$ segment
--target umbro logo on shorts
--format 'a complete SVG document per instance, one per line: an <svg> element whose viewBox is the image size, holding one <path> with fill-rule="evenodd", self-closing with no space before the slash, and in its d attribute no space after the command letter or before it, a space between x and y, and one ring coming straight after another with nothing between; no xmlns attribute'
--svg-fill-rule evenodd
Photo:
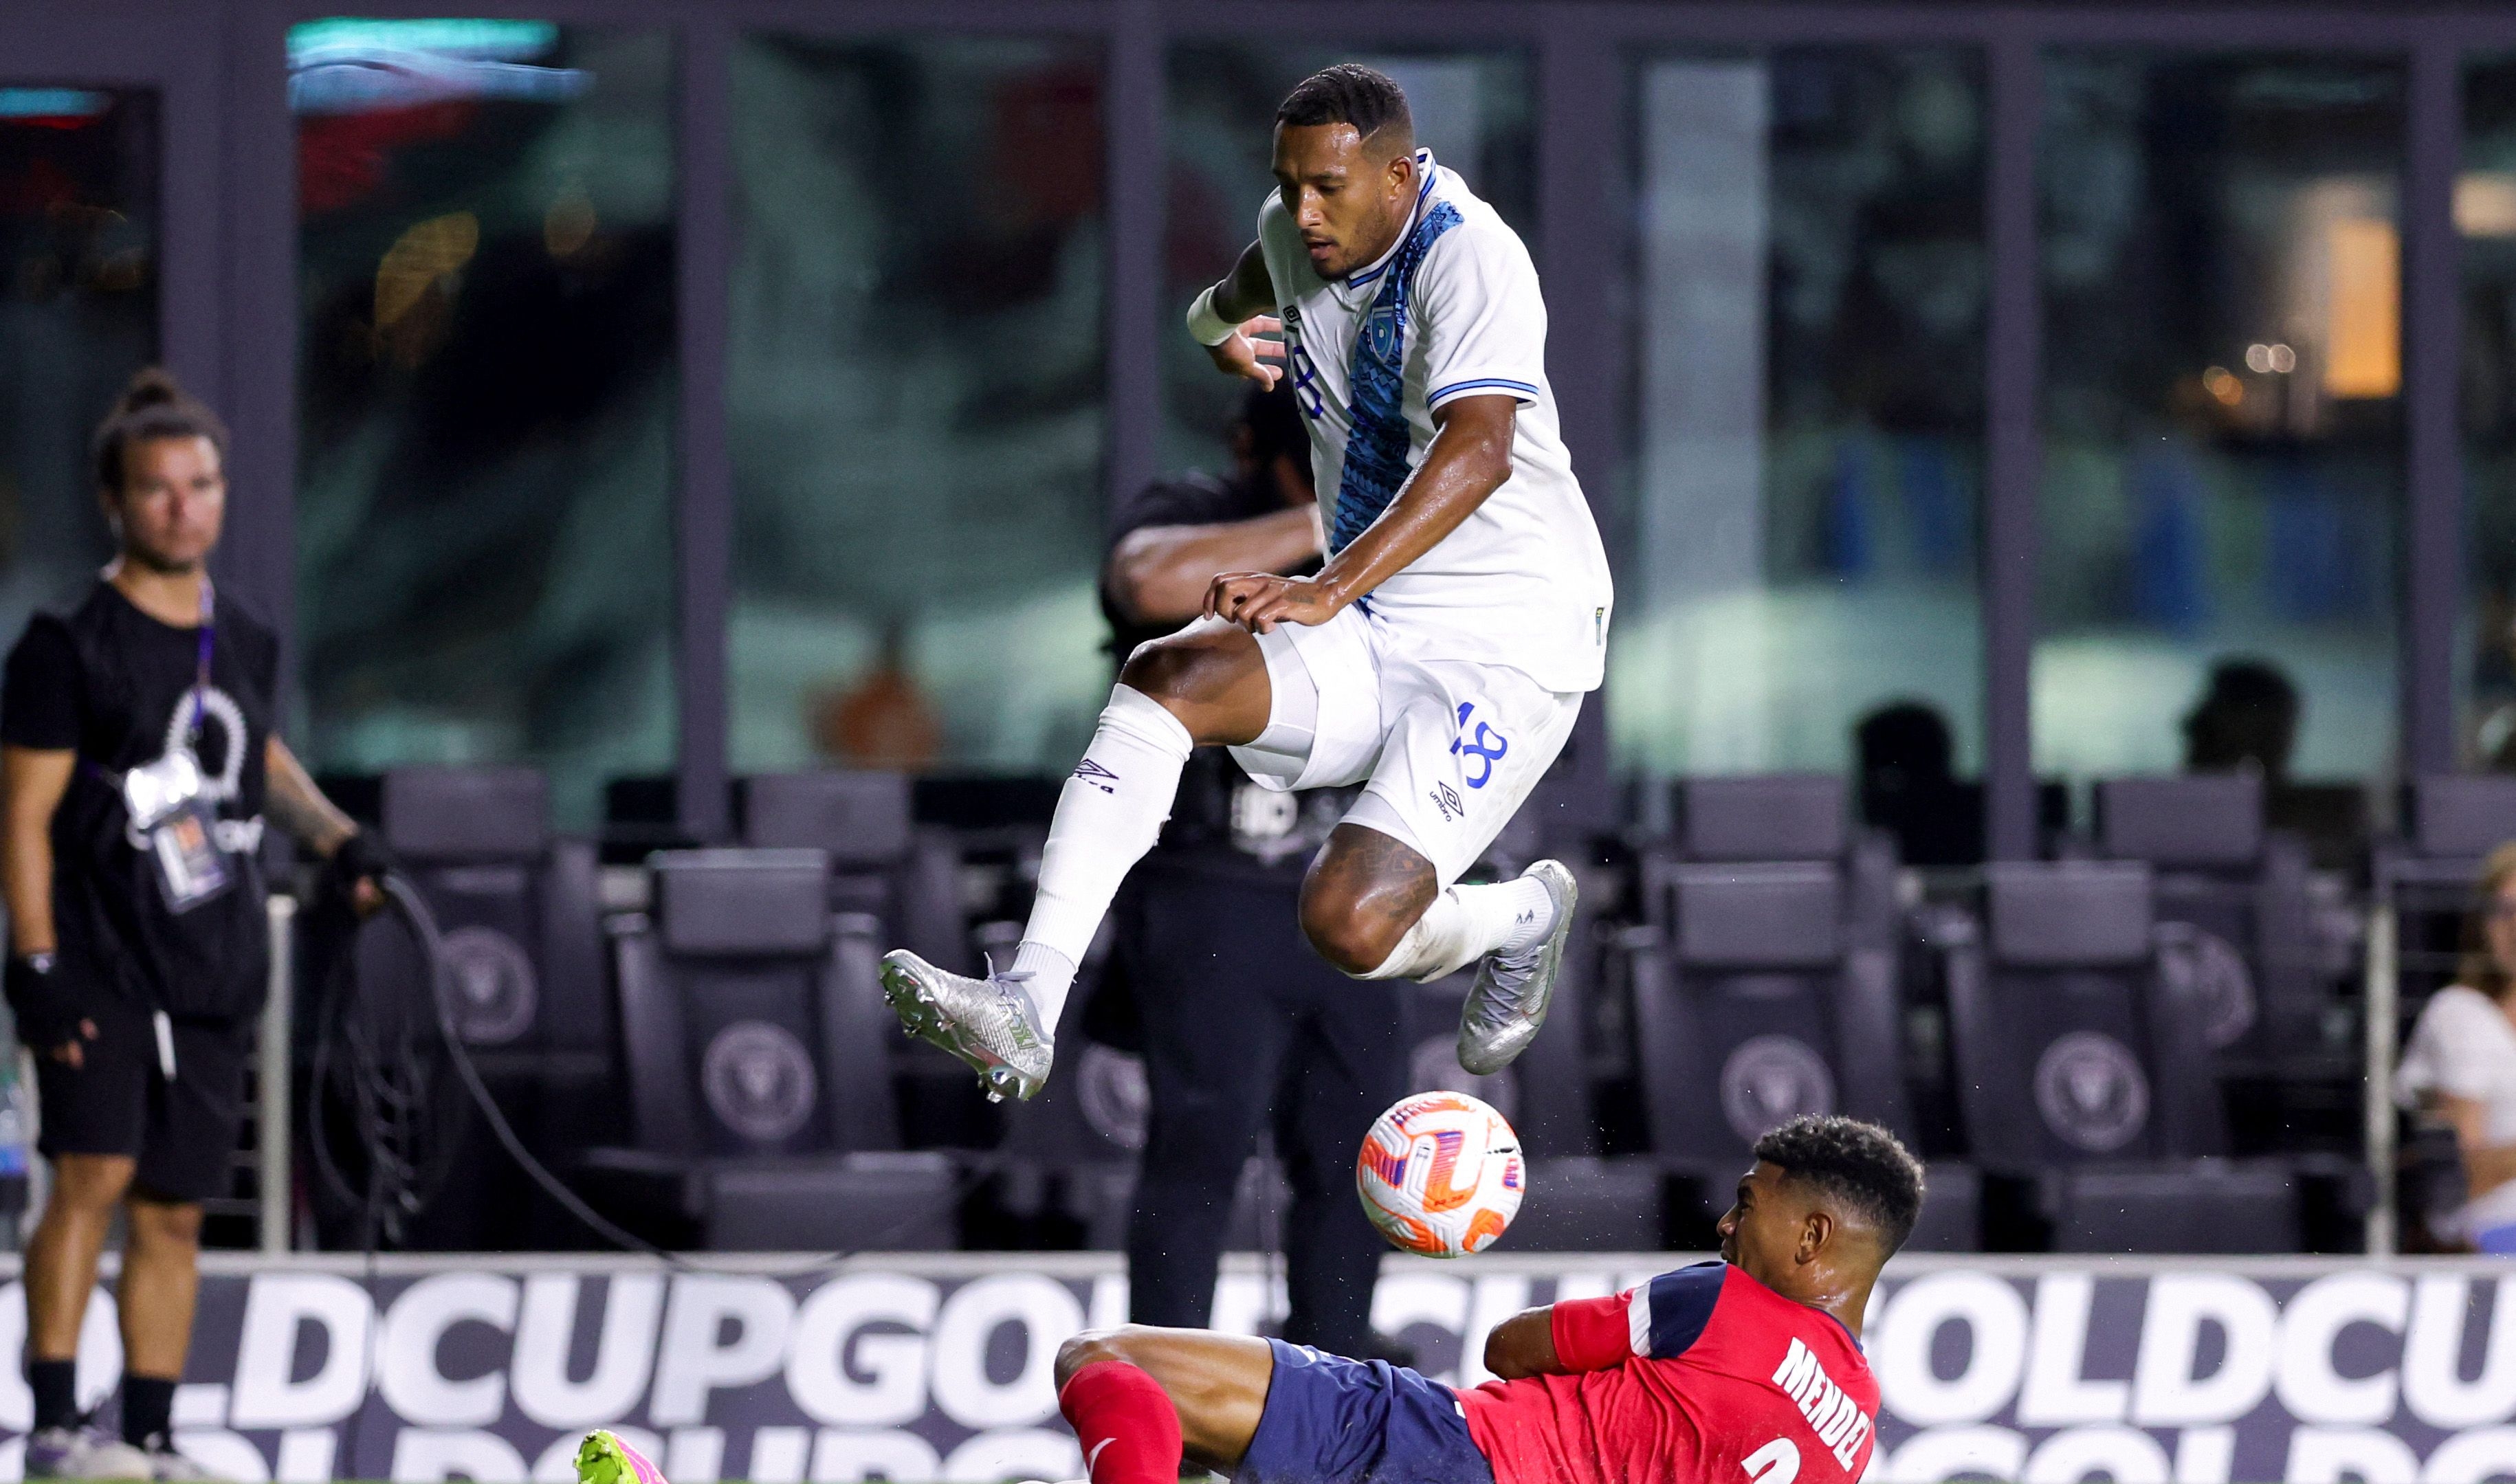
<svg viewBox="0 0 2516 1484"><path fill-rule="evenodd" d="M1464 804L1458 793L1447 784L1437 784L1429 796L1447 822L1454 822L1464 814Z"/></svg>
<svg viewBox="0 0 2516 1484"><path fill-rule="evenodd" d="M1115 774L1087 758L1079 762L1073 772L1073 777L1099 789L1106 794L1114 794L1114 785L1119 779Z"/></svg>

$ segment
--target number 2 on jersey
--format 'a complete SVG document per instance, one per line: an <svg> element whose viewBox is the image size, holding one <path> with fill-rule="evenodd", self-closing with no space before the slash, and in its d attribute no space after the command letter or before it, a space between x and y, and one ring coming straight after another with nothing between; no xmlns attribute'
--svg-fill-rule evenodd
<svg viewBox="0 0 2516 1484"><path fill-rule="evenodd" d="M1755 1451L1742 1461L1742 1467L1753 1484L1791 1484L1800 1468L1800 1455L1795 1445L1788 1438L1777 1437Z"/></svg>

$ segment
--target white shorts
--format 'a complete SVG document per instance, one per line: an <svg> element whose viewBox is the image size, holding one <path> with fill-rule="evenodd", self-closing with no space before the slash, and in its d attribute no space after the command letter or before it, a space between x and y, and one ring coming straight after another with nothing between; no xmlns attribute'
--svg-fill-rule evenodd
<svg viewBox="0 0 2516 1484"><path fill-rule="evenodd" d="M1254 782L1278 790L1367 785L1345 819L1399 839L1432 862L1445 888L1478 861L1557 757L1572 730L1583 694L1550 692L1519 669L1408 656L1402 637L1352 605L1321 626L1281 625L1257 638L1275 696L1269 729L1252 745L1230 750Z"/></svg>

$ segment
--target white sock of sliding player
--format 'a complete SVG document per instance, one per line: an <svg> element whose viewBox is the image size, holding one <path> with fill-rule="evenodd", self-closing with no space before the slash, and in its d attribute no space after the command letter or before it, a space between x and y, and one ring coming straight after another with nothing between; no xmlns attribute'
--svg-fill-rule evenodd
<svg viewBox="0 0 2516 1484"><path fill-rule="evenodd" d="M1042 856L1036 897L1014 967L1032 975L1025 986L1040 1013L1042 1029L1053 1036L1075 971L1127 871L1151 848L1168 815L1195 742L1189 730L1159 703L1127 685L1114 686L1084 758L1064 786Z"/></svg>
<svg viewBox="0 0 2516 1484"><path fill-rule="evenodd" d="M1362 977L1378 979L1402 977L1429 982L1455 972L1494 951L1517 952L1541 942L1553 926L1554 902L1541 884L1535 880L1526 879L1487 886L1455 886L1441 892L1381 966Z"/></svg>

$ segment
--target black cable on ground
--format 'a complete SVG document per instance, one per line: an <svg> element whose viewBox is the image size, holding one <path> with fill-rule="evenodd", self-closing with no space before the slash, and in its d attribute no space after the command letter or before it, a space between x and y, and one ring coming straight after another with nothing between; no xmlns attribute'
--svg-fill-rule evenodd
<svg viewBox="0 0 2516 1484"><path fill-rule="evenodd" d="M310 1073L314 1086L310 1099L314 1164L347 1204L361 1202L329 1151L320 1110L335 1054L335 1037L351 1054L351 1100L357 1116L357 1133L371 1159L391 1162L370 1165L363 1235L371 1255L379 1235L398 1232L401 1218L418 1214L451 1168L455 1138L441 1138L430 1149L424 1120L445 1116L433 1095L438 1090L407 1055L392 1068L371 1054L374 1006L356 993L352 933L323 980L331 991L320 1019ZM651 1242L602 1215L558 1177L524 1145L479 1072L457 1028L441 931L422 895L398 873L384 878L387 906L416 938L425 964L436 1030L451 1067L498 1143L534 1184L594 1234L621 1250L651 1257L678 1271L718 1272ZM964 1163L944 1200L917 1204L862 1246L820 1254L776 1275L801 1276L837 1266L959 1205L979 1183L1009 1163L1003 1152L991 1152Z"/></svg>

